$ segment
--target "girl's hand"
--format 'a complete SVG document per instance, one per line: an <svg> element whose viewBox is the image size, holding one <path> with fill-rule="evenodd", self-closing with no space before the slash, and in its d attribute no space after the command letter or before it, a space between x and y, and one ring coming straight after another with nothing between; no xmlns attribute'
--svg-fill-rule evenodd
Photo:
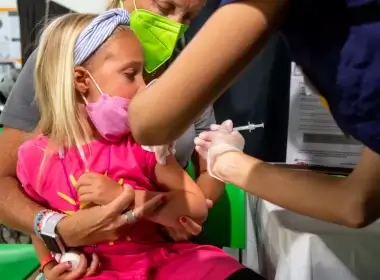
<svg viewBox="0 0 380 280"><path fill-rule="evenodd" d="M76 186L80 202L93 203L99 205L104 205L109 203L112 201L122 193L124 187L119 184L110 178L104 175L90 172L85 172L79 179Z"/></svg>
<svg viewBox="0 0 380 280"><path fill-rule="evenodd" d="M194 221L189 217L183 216L179 218L179 222L182 226L182 228L165 227L164 225L163 229L168 236L173 240L177 242L190 240L191 238L200 234L202 230L202 224L199 224ZM208 208L210 209L214 206L212 201L207 199L206 202Z"/></svg>
<svg viewBox="0 0 380 280"><path fill-rule="evenodd" d="M90 266L88 268L88 263L85 255L81 254L80 256L80 260L79 264L77 268L71 271L71 266L69 262L57 264L56 262L52 262L46 265L43 272L46 279L51 280L76 280L81 279L84 277L95 275L98 271L100 267L99 259L98 259L97 255L93 254Z"/></svg>
<svg viewBox="0 0 380 280"><path fill-rule="evenodd" d="M179 220L183 227L182 228L164 227L163 228L163 229L168 236L174 241L179 242L183 241L187 241L193 237L198 235L200 234L202 230L202 226L191 219L192 218L186 217L181 217Z"/></svg>

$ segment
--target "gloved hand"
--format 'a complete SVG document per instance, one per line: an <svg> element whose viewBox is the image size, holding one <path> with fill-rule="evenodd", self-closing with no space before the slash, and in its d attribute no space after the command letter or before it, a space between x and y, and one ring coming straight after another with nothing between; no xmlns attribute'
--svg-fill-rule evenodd
<svg viewBox="0 0 380 280"><path fill-rule="evenodd" d="M171 154L175 154L175 142L173 143L168 145L152 146L142 146L143 149L147 151L154 152L158 164L165 165L166 163L166 158Z"/></svg>
<svg viewBox="0 0 380 280"><path fill-rule="evenodd" d="M210 127L210 131L202 132L194 141L196 150L201 156L207 160L207 165L208 173L213 177L217 179L223 181L214 174L214 165L216 158L220 155L230 151L237 151L241 152L243 150L245 142L241 134L237 131L233 130L233 124L231 120L227 120L220 125L213 125Z"/></svg>

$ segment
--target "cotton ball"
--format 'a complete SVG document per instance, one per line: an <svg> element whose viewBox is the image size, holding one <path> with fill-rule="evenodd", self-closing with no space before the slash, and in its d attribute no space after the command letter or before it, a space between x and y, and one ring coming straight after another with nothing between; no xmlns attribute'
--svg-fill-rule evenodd
<svg viewBox="0 0 380 280"><path fill-rule="evenodd" d="M70 270L74 270L75 269L79 266L80 260L80 255L76 253L72 252L67 252L69 253L64 253L60 258L59 262L62 263L67 262L71 264Z"/></svg>

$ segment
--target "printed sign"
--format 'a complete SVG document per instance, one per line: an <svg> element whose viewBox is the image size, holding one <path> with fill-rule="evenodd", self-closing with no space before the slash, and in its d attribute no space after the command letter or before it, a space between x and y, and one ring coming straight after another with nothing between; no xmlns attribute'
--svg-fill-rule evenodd
<svg viewBox="0 0 380 280"><path fill-rule="evenodd" d="M324 166L353 168L358 161L363 147L360 143L351 137L345 135L336 124L328 109L327 104L323 105L320 97L312 87L305 86L304 77L301 70L293 63L292 68L290 91L289 118L287 148L286 163L290 164L305 165L317 165Z"/></svg>

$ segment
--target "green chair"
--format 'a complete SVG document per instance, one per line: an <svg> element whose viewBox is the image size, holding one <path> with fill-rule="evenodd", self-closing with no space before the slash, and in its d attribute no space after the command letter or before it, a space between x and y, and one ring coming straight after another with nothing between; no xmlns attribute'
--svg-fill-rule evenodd
<svg viewBox="0 0 380 280"><path fill-rule="evenodd" d="M221 247L226 247L238 249L242 249L246 248L246 207L245 192L231 184L226 184L225 188L225 192L219 200L210 211L208 218L203 227L203 231L197 240L201 243L210 244ZM193 164L190 161L187 168L188 173L194 180L195 176L195 169Z"/></svg>
<svg viewBox="0 0 380 280"><path fill-rule="evenodd" d="M0 271L1 279L18 280L22 280L26 279L35 272L39 265L39 262L35 253L33 246L28 244L0 244Z"/></svg>

